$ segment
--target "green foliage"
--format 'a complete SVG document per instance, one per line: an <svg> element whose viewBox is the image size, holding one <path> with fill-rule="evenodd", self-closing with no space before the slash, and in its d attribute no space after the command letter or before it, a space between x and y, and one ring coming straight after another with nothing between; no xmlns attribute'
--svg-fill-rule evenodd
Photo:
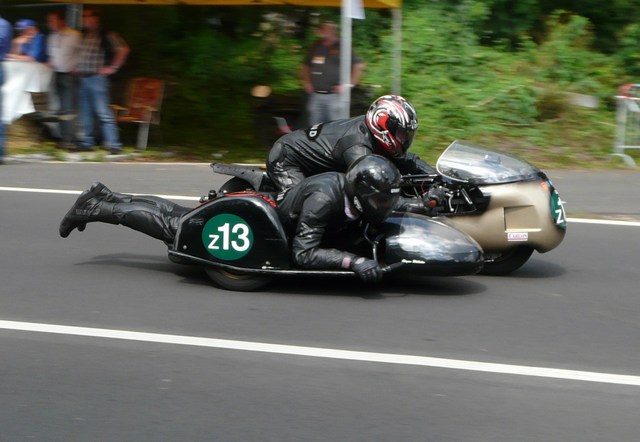
<svg viewBox="0 0 640 442"><path fill-rule="evenodd" d="M414 150L433 161L445 145L454 139L468 139L514 152L537 163L586 162L604 158L611 150L614 129L612 112L605 107L596 110L579 108L569 105L567 92L594 95L602 99L611 97L617 85L619 68L611 58L596 52L591 47L593 37L589 21L581 17L559 12L551 17L545 30L546 38L539 44L533 38L522 37L517 39L520 50L516 52L494 49L481 45L482 40L470 23L477 23L464 8L472 8L476 2L454 3L430 2L428 6L407 3L403 33L405 39L403 55L403 92L417 107L420 117L420 127Z"/></svg>
<svg viewBox="0 0 640 442"><path fill-rule="evenodd" d="M621 49L612 56L593 50L612 31L602 32L603 15L595 11L593 2L525 0L405 0L403 9L402 50L402 93L417 107L421 123L413 150L431 161L454 139L466 139L510 151L541 165L587 164L602 160L611 150L615 126L612 108L585 109L568 105L568 92L593 95L609 105L618 85L632 79L622 73L640 73L640 27L634 23L618 29L615 46ZM124 74L161 76L169 82L162 114L162 144L169 146L187 146L180 154L207 158L224 152L224 159L264 160L267 147L257 140L250 90L257 83L271 86L275 94L300 95L299 66L309 45L315 39L314 26L321 19L339 20L339 8L270 8L140 7L113 7L109 21L115 24L134 50ZM353 48L368 66L363 81L374 88L374 96L390 92L395 47L389 11L368 9L365 20L353 20ZM614 0L606 9L625 8L629 2ZM552 3L566 8L566 12L553 12ZM590 16L576 15L577 8L590 12ZM153 23L153 33L139 23ZM619 23L619 13L611 16Z"/></svg>
<svg viewBox="0 0 640 442"><path fill-rule="evenodd" d="M515 48L522 37L528 34L531 30L536 28L538 17L540 17L540 6L538 0L485 0L480 2L484 4L487 10L484 20L475 27L475 31L484 44L492 44L505 47L511 49Z"/></svg>
<svg viewBox="0 0 640 442"><path fill-rule="evenodd" d="M556 10L566 10L572 15L577 15L587 18L594 26L594 48L602 52L610 54L614 53L620 49L618 35L622 29L629 25L640 21L640 11L636 0L613 0L605 2L600 0L478 0L485 4L489 11L487 18L475 31L481 37L484 44L489 44L514 50L518 48L519 40L524 37L531 37L537 42L541 42L547 37L544 31L544 24L548 16Z"/></svg>
<svg viewBox="0 0 640 442"><path fill-rule="evenodd" d="M620 50L615 54L615 58L624 69L630 76L640 76L640 24L635 23L627 26L619 33L620 41Z"/></svg>
<svg viewBox="0 0 640 442"><path fill-rule="evenodd" d="M588 20L582 17L570 16L567 21L563 22L565 12L559 11L552 15L548 23L549 30L547 40L536 49L536 58L539 80L555 82L563 86L570 87L580 82L588 81L589 74L593 65L593 59L595 55L588 50L592 40Z"/></svg>

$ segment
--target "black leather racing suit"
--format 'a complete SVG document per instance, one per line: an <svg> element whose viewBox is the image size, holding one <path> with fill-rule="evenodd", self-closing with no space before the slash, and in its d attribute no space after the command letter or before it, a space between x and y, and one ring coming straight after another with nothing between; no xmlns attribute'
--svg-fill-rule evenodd
<svg viewBox="0 0 640 442"><path fill-rule="evenodd" d="M307 178L293 188L288 189L277 195L278 205L276 209L291 240L293 262L303 268L349 268L351 263L358 255L333 248L328 244L332 241L341 243L339 235L343 234L347 235L349 229L358 227L356 209L345 209L348 205L344 191L345 183L345 175L337 172L330 172ZM77 201L61 222L61 232L66 231L63 237L67 236L71 230L82 223L99 222L123 225L171 244L174 240L181 218L192 209L181 206L163 198L149 195L132 195L113 192L100 183L98 187L92 186L91 193L81 202Z"/></svg>
<svg viewBox="0 0 640 442"><path fill-rule="evenodd" d="M123 225L169 244L173 242L182 216L192 210L192 208L184 207L164 198L152 195L135 195L113 192L102 184L98 191L93 194L98 205L90 212L88 222L97 221L115 224Z"/></svg>
<svg viewBox="0 0 640 442"><path fill-rule="evenodd" d="M358 213L347 200L345 192L345 175L337 172L329 172L304 179L299 185L282 192L276 196L278 214L290 240L293 263L301 267L311 269L349 269L356 258L369 253L368 249L361 253L353 243L352 230L359 230ZM173 243L182 217L192 209L157 196L125 194L114 192L101 183L97 182L82 193L61 221L59 229L60 234L64 239L76 228L81 231L91 222L100 222L125 226L163 241L169 245ZM341 241L346 235L351 241ZM332 243L338 244L339 249L332 247ZM350 248L358 254L344 250Z"/></svg>
<svg viewBox="0 0 640 442"><path fill-rule="evenodd" d="M301 181L306 177L329 171L345 172L354 161L363 156L381 152L374 148L373 138L366 125L364 116L359 116L350 119L338 120L317 124L310 128L297 130L283 136L275 142L269 154L267 162L267 172L278 189L282 190L293 186ZM407 153L399 158L390 158L402 174L416 174L435 173L435 169L412 153Z"/></svg>
<svg viewBox="0 0 640 442"><path fill-rule="evenodd" d="M305 179L295 186L280 193L277 198L278 205L277 209L285 228L291 236L292 256L295 264L305 269L348 269L352 261L357 258L356 254L334 248L323 248L328 239L357 224L357 217L350 214L344 190L345 184L345 178L343 174L335 172L328 172Z"/></svg>

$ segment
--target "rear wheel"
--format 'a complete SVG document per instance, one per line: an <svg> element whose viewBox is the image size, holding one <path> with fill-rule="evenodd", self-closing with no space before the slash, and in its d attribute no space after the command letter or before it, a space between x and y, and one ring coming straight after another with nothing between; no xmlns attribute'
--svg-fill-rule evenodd
<svg viewBox="0 0 640 442"><path fill-rule="evenodd" d="M219 193L228 193L241 192L247 190L255 190L249 182L241 178L234 177L222 185L219 190Z"/></svg>
<svg viewBox="0 0 640 442"><path fill-rule="evenodd" d="M210 279L219 286L225 289L235 291L254 291L262 289L272 281L272 276L253 273L247 273L232 271L215 267L207 267L205 270Z"/></svg>
<svg viewBox="0 0 640 442"><path fill-rule="evenodd" d="M494 276L503 276L511 273L524 265L533 253L533 248L524 246L511 249L502 254L493 256L493 260L485 262L480 274Z"/></svg>

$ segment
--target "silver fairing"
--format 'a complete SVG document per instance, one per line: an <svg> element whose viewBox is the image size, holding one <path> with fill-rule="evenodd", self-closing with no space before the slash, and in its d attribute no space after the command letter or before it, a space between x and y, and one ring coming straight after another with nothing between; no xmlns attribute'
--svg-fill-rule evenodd
<svg viewBox="0 0 640 442"><path fill-rule="evenodd" d="M464 141L454 141L442 154L437 163L438 172L452 181L471 183L479 187L483 194L491 198L489 206L481 213L464 216L451 216L449 220L451 225L473 237L487 253L500 252L522 246L530 247L542 253L552 250L561 243L566 233L566 215L564 204L552 183L542 171L522 159L504 153L498 152Z"/></svg>

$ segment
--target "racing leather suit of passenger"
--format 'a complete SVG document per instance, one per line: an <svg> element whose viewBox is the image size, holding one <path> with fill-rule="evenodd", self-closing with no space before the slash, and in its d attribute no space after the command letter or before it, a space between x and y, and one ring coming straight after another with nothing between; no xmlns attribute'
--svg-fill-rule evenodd
<svg viewBox="0 0 640 442"><path fill-rule="evenodd" d="M276 199L278 204L277 209L284 227L291 236L292 256L295 264L305 269L348 269L358 255L333 248L325 248L328 240L346 230L357 226L359 214L348 202L345 192L345 175L335 172L327 172L306 179L299 184L280 193Z"/></svg>
<svg viewBox="0 0 640 442"><path fill-rule="evenodd" d="M322 248L328 241L351 228L357 228L358 213L347 201L345 190L345 175L337 172L329 172L308 178L298 185L284 191L277 195L276 199L279 203L276 209L286 230L291 239L293 261L299 267L311 269L348 269L358 255L332 248ZM113 192L101 183L97 182L81 195L62 221L60 227L60 235L65 238L76 228L83 231L87 222L100 222L123 225L162 241L169 245L173 243L181 218L192 209L179 205L160 197L149 195L132 195Z"/></svg>
<svg viewBox="0 0 640 442"><path fill-rule="evenodd" d="M318 124L306 129L299 129L283 136L275 142L268 156L267 169L269 176L279 190L287 189L297 184L306 177L330 171L345 172L354 161L363 156L373 154L385 154L375 148L374 140L365 122L365 116L360 116L349 119L337 120ZM428 174L437 172L429 165L415 154L406 152L401 158L389 158L398 168L402 174Z"/></svg>
<svg viewBox="0 0 640 442"><path fill-rule="evenodd" d="M61 236L66 238L75 228L82 231L88 222L100 222L125 226L170 244L173 242L182 216L193 209L184 207L163 198L151 195L132 195L113 192L100 182L96 182L90 188L81 194L61 222L59 230Z"/></svg>
<svg viewBox="0 0 640 442"><path fill-rule="evenodd" d="M163 198L150 195L137 195L115 194L120 196L112 197L114 203L111 210L115 223L123 225L146 234L150 236L163 241L167 244L172 244L178 229L179 221L183 215L192 210L191 208L184 207Z"/></svg>

